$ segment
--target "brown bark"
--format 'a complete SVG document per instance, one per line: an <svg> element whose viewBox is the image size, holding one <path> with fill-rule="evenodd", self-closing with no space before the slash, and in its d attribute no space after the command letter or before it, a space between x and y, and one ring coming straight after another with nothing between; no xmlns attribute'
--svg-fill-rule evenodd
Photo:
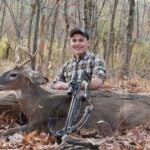
<svg viewBox="0 0 150 150"><path fill-rule="evenodd" d="M45 25L44 27L45 19L45 15L42 15L40 23L40 38L39 36L40 40L39 49L40 49L39 54L40 57L39 58L38 70L44 72L45 69L46 71L46 68L44 68L45 64L44 59L44 48L45 44L44 35L45 27L44 29Z"/></svg>
<svg viewBox="0 0 150 150"><path fill-rule="evenodd" d="M35 14L36 4L35 2L31 4L31 13L29 21L28 35L28 48L31 53L31 38L32 26L33 18Z"/></svg>
<svg viewBox="0 0 150 150"><path fill-rule="evenodd" d="M59 9L59 4L57 4L55 10L53 18L53 21L51 25L51 35L48 49L48 55L47 59L46 66L48 68L50 60L51 60L51 57L53 46L55 35L56 26L57 20ZM46 73L44 74L48 75L48 71L46 69Z"/></svg>
<svg viewBox="0 0 150 150"><path fill-rule="evenodd" d="M92 21L95 20L93 18L95 17L93 11L92 10L94 7L94 2L90 0L84 0L84 28L90 31L92 31L92 27L91 29L92 25Z"/></svg>
<svg viewBox="0 0 150 150"><path fill-rule="evenodd" d="M109 67L109 63L110 55L113 55L114 51L114 40L115 32L114 25L115 21L116 11L118 3L118 0L115 0L114 3L112 14L111 19L110 27L109 31L109 35L107 47L106 60L105 58L106 61L106 63ZM112 67L113 65L113 60L112 62Z"/></svg>
<svg viewBox="0 0 150 150"><path fill-rule="evenodd" d="M121 78L128 77L129 75L130 60L131 60L132 49L134 44L133 36L134 22L135 6L135 0L130 0L129 3L129 11L128 22L126 35L125 44L124 55L122 69L120 75Z"/></svg>
<svg viewBox="0 0 150 150"><path fill-rule="evenodd" d="M0 39L2 36L3 30L3 26L5 17L3 16L5 16L6 8L6 4L4 4L3 12L1 21L0 32Z"/></svg>
<svg viewBox="0 0 150 150"><path fill-rule="evenodd" d="M68 11L67 9L68 1L66 0L64 6L64 11L65 23L65 27L66 33L65 31L64 41L63 48L60 54L59 58L60 62L59 60L59 66L60 66L64 63L65 59L65 51L67 48L67 43L69 31L69 26Z"/></svg>
<svg viewBox="0 0 150 150"><path fill-rule="evenodd" d="M6 91L8 92L0 92L0 113L6 110L12 110L14 112L18 112L19 108L17 100L15 95L14 92L10 91L11 92Z"/></svg>
<svg viewBox="0 0 150 150"><path fill-rule="evenodd" d="M40 4L41 5L39 0L36 0L37 11L36 16L36 20L34 34L33 45L33 49L32 54L34 54L37 49L37 44L38 40L37 42L38 38L39 27L40 17L40 6L41 8ZM31 68L34 69L35 69L35 57L31 62Z"/></svg>
<svg viewBox="0 0 150 150"><path fill-rule="evenodd" d="M5 4L7 7L9 11L11 18L13 22L14 27L16 32L16 35L18 40L22 38L21 35L17 22L16 18L11 5L9 6L7 2L5 1L7 0L3 1L5 2Z"/></svg>

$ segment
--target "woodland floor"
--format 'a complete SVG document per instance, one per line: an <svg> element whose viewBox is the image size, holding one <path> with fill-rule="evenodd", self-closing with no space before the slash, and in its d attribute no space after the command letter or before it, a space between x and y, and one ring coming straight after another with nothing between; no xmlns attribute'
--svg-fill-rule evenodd
<svg viewBox="0 0 150 150"><path fill-rule="evenodd" d="M122 133L115 133L110 137L101 137L97 135L94 131L92 136L90 131L80 132L80 134L75 133L73 136L79 138L77 139L87 138L91 138L91 140L95 141L99 145L99 149L104 150L150 150L150 127L148 126L139 126L120 132ZM48 134L43 132L39 133L36 131L34 131L28 134L17 133L13 135L6 138L1 138L0 141L0 149L23 149L21 150L28 149L57 149L57 145L55 144L54 143L54 138ZM112 91L115 90L121 90L133 93L150 93L150 81L148 80L135 79L129 80L120 80L114 79L112 80L108 80L105 84L104 89ZM10 111L6 111L0 114L0 132L4 132L3 131L13 127L19 126L19 121L17 116L13 116Z"/></svg>

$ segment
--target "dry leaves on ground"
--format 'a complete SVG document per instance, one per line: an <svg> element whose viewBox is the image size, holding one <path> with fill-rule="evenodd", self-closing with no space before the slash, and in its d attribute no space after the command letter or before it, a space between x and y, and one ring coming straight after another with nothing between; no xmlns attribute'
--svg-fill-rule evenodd
<svg viewBox="0 0 150 150"><path fill-rule="evenodd" d="M121 90L126 92L135 93L150 93L150 80L140 79L136 79L124 80L120 80L116 78L114 79L110 79L106 80L104 87L104 89L111 91L116 91Z"/></svg>
<svg viewBox="0 0 150 150"><path fill-rule="evenodd" d="M150 127L146 126L139 126L131 129L126 130L121 133L123 134L115 134L111 137L102 138L98 138L89 140L93 143L96 139L96 144L98 144L100 149L103 150L149 150L150 148ZM28 149L43 149L41 150L48 149L55 149L56 145L54 143L54 138L47 133L43 132L39 133L36 131L34 131L28 134L17 133L13 135L6 138L1 138L0 141L0 149L23 149L21 150ZM7 119L10 118L15 118L14 116L8 115L8 112L5 112L0 115L0 121L4 124L0 124L0 127L3 131L12 127L8 124L10 120L11 124L15 124L15 119ZM81 138L84 142L84 138L81 137L81 135L76 136L76 134L72 134L78 138ZM93 133L91 130L89 130L89 136L91 136L90 134ZM85 139L88 138L88 133L85 138ZM88 130L87 129L87 134L88 132ZM5 115L6 119L4 117Z"/></svg>

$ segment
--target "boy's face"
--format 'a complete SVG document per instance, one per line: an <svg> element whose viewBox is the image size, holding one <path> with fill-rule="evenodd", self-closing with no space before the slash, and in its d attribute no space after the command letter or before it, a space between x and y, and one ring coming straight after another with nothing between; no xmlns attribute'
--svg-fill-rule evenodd
<svg viewBox="0 0 150 150"><path fill-rule="evenodd" d="M82 55L82 54L86 52L87 48L89 45L89 40L87 40L87 38L82 35L78 33L76 34L74 34L71 38L71 47L73 51L73 52L77 57Z"/></svg>

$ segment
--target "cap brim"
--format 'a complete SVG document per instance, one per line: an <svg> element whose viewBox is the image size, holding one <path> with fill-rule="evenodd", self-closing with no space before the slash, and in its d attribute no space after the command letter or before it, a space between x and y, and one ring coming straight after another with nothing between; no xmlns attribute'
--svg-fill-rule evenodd
<svg viewBox="0 0 150 150"><path fill-rule="evenodd" d="M78 28L74 28L76 29L71 30L69 35L70 35L71 38L74 34L80 34L87 38L88 39L89 39L89 35L88 32L83 29Z"/></svg>

